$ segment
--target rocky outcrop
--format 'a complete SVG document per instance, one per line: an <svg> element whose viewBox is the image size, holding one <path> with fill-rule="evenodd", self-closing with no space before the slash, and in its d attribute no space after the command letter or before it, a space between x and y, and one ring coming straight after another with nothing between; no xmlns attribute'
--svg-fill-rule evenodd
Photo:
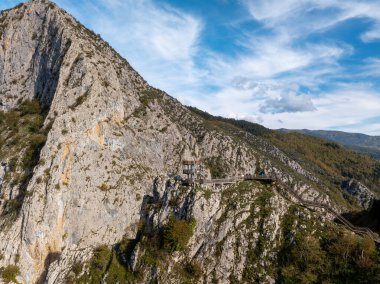
<svg viewBox="0 0 380 284"><path fill-rule="evenodd" d="M342 184L342 189L355 198L360 205L361 206L365 209L369 209L372 205L373 202L375 198L374 194L365 185L358 181L354 179L350 179Z"/></svg>

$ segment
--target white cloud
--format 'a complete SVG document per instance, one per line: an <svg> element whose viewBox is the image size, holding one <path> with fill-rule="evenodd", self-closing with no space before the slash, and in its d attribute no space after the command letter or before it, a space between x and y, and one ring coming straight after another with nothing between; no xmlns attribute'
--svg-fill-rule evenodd
<svg viewBox="0 0 380 284"><path fill-rule="evenodd" d="M271 0L245 0L247 7L253 18L271 28L282 29L287 30L292 37L304 37L315 32L326 30L338 24L351 19L366 18L380 25L380 2L369 0L358 1L352 0L339 1L341 0L306 0L302 1L292 0L285 0L281 1ZM361 35L363 40L372 40L379 39L377 29L375 28Z"/></svg>
<svg viewBox="0 0 380 284"><path fill-rule="evenodd" d="M373 41L380 40L380 23L377 25L372 29L368 31L363 34L362 33L361 39L365 42L369 42Z"/></svg>
<svg viewBox="0 0 380 284"><path fill-rule="evenodd" d="M88 25L114 46L131 64L149 83L174 95L178 95L180 91L185 88L194 89L203 73L195 67L194 58L198 53L199 37L202 31L203 23L199 18L175 9L169 6L158 5L155 1L149 0L105 0L93 1L85 0L79 5L73 5L71 0L57 0L57 2L72 12L78 17L85 20L84 24Z"/></svg>
<svg viewBox="0 0 380 284"><path fill-rule="evenodd" d="M283 94L280 98L273 99L269 99L260 107L260 111L264 113L283 113L287 112L290 113L310 111L315 111L317 110L314 105L310 96L304 95L297 95L294 93Z"/></svg>
<svg viewBox="0 0 380 284"><path fill-rule="evenodd" d="M361 68L359 75L366 78L373 77L379 77L380 75L380 58L369 58L365 60L362 67Z"/></svg>
<svg viewBox="0 0 380 284"><path fill-rule="evenodd" d="M307 0L303 1L293 0L245 0L248 15L267 31L263 33L249 32L245 30L238 33L240 23L232 23L237 34L234 44L243 50L237 54L219 53L206 47L202 41L202 33L206 26L200 18L152 0L99 0L103 5L99 7L94 1L84 0L80 6L70 4L73 0L57 0L58 4L65 3L72 10L86 19L85 23L98 32L107 40L153 85L166 91L184 103L193 105L215 114L258 122L270 127L305 128L328 128L332 126L355 125L374 115L373 106L379 106L379 96L371 86L343 85L332 87L331 83L344 79L349 81L354 75L359 80L369 76L379 76L380 59L376 58L368 59L356 74L347 71L340 60L356 53L354 47L342 42L331 40L322 40L317 43L307 41L308 36L325 31L350 19L366 19L369 28L361 36L362 41L373 41L378 39L377 28L380 22L380 2L374 1ZM330 92L322 92L328 84ZM83 14L91 14L90 19Z"/></svg>
<svg viewBox="0 0 380 284"><path fill-rule="evenodd" d="M263 118L271 128L279 128L284 126L276 121L280 118L288 128L328 129L332 128L345 131L356 132L373 133L375 124L367 123L363 123L374 117L379 117L380 97L378 93L372 90L370 85L354 84L347 84L339 86L336 90L322 94L312 100L317 110L313 112L299 113L285 113L274 116L268 115Z"/></svg>

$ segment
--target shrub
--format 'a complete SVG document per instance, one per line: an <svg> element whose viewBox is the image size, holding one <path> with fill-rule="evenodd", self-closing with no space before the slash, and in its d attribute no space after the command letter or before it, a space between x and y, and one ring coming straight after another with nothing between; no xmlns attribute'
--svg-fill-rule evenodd
<svg viewBox="0 0 380 284"><path fill-rule="evenodd" d="M168 127L167 126L163 127L160 131L161 133L165 133L167 131Z"/></svg>
<svg viewBox="0 0 380 284"><path fill-rule="evenodd" d="M195 218L188 221L184 220L180 220L173 217L171 217L168 223L164 229L163 237L164 247L168 252L181 251L185 249L189 241L193 234L196 224Z"/></svg>
<svg viewBox="0 0 380 284"><path fill-rule="evenodd" d="M121 265L117 259L116 255L115 254L112 258L112 263L111 261L110 266L107 272L106 283L125 283L125 280L127 276L126 273L126 269Z"/></svg>
<svg viewBox="0 0 380 284"><path fill-rule="evenodd" d="M211 175L212 178L222 178L226 177L226 175L225 171L226 165L225 165L220 157L215 157L208 159L205 163L208 168L209 168Z"/></svg>
<svg viewBox="0 0 380 284"><path fill-rule="evenodd" d="M83 270L83 264L79 262L75 262L72 267L72 272L77 276L79 276Z"/></svg>
<svg viewBox="0 0 380 284"><path fill-rule="evenodd" d="M140 102L143 106L148 107L150 103L154 101L158 96L158 94L157 90L153 89L149 89L151 90L147 90L140 93L140 97L139 98Z"/></svg>
<svg viewBox="0 0 380 284"><path fill-rule="evenodd" d="M142 262L147 266L152 266L157 265L158 261L157 255L156 255L151 251L147 251L144 255L142 259Z"/></svg>
<svg viewBox="0 0 380 284"><path fill-rule="evenodd" d="M110 189L108 185L104 183L102 185L98 187L101 191L108 191Z"/></svg>
<svg viewBox="0 0 380 284"><path fill-rule="evenodd" d="M103 275L104 274L109 263L110 259L112 255L112 251L105 245L102 245L95 249L94 255L93 256L91 260L90 269L89 273L91 277L94 282L92 283L100 283Z"/></svg>
<svg viewBox="0 0 380 284"><path fill-rule="evenodd" d="M14 265L9 265L1 270L1 276L4 282L7 283L18 283L16 279L17 275L20 274L20 271L18 266Z"/></svg>
<svg viewBox="0 0 380 284"><path fill-rule="evenodd" d="M47 137L44 135L40 134L36 134L36 135L31 136L30 141L31 146L35 148L36 147L41 147L45 144L46 140Z"/></svg>
<svg viewBox="0 0 380 284"><path fill-rule="evenodd" d="M41 112L41 108L39 103L38 100L26 100L28 101L24 101L19 107L19 111L21 112L21 116L24 116L28 114L40 114Z"/></svg>
<svg viewBox="0 0 380 284"><path fill-rule="evenodd" d="M74 264L72 270L76 276L71 278L69 283L135 283L140 277L139 272L133 272L126 267L123 261L125 258L129 259L130 255L130 250L132 250L134 240L129 240L124 238L121 242L115 245L115 249L109 249L105 244L95 249L94 254L89 263L89 269L85 271L83 270L83 264L77 263ZM78 278L78 277L83 271L83 275Z"/></svg>
<svg viewBox="0 0 380 284"><path fill-rule="evenodd" d="M32 133L37 133L43 125L43 117L41 116L28 116L27 119L27 121L25 121L25 125L26 123L28 127L28 131Z"/></svg>
<svg viewBox="0 0 380 284"><path fill-rule="evenodd" d="M4 206L4 214L11 214L15 212L18 212L21 208L22 204L20 200L14 199L9 200L5 201Z"/></svg>
<svg viewBox="0 0 380 284"><path fill-rule="evenodd" d="M204 198L208 201L211 197L212 195L212 191L208 189L204 190L204 195L203 193Z"/></svg>
<svg viewBox="0 0 380 284"><path fill-rule="evenodd" d="M28 100L23 102L19 101L19 105L17 109L12 110L8 112L0 112L0 133L7 133L0 136L0 155L3 160L10 160L9 163L10 172L18 172L13 175L8 175L9 181L11 185L19 188L19 194L6 204L6 209L2 215L8 214L12 216L17 216L16 214L21 207L26 193L25 186L33 175L33 169L38 163L40 151L45 144L47 132L43 133L41 127L43 126L44 116L38 100ZM42 182L39 178L38 182Z"/></svg>
<svg viewBox="0 0 380 284"><path fill-rule="evenodd" d="M8 166L10 171L13 172L16 170L17 164L17 160L16 158L12 158L10 161Z"/></svg>
<svg viewBox="0 0 380 284"><path fill-rule="evenodd" d="M184 269L185 275L187 278L198 279L202 276L203 272L201 267L199 264L199 263L192 261L193 262L188 262L184 264Z"/></svg>
<svg viewBox="0 0 380 284"><path fill-rule="evenodd" d="M344 231L340 231L329 228L319 230L315 233L310 233L310 220L306 219L301 219L298 215L300 211L297 207L292 207L284 217L282 232L283 239L278 256L278 261L277 265L278 273L278 278L276 283L379 283L380 261L375 243L368 237L361 237L350 232Z"/></svg>

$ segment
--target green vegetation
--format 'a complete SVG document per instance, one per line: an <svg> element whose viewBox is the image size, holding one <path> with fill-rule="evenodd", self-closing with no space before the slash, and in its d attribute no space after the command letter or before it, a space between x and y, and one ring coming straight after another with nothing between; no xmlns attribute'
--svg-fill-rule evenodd
<svg viewBox="0 0 380 284"><path fill-rule="evenodd" d="M227 118L221 117L219 116L215 117L205 112L193 107L186 107L190 110L204 119L210 122L217 124L221 122L225 123L227 125L232 126L241 130L241 131L245 131L254 135L263 136L263 135L271 133L272 131L258 124L250 122L243 120L238 120Z"/></svg>
<svg viewBox="0 0 380 284"><path fill-rule="evenodd" d="M89 283L93 284L98 283L133 283L142 277L137 273L132 272L122 260L130 256L131 251L129 246L124 246L130 241L123 239L120 243L116 244L112 249L104 245L100 246L95 249L94 254L89 263L83 264L78 262L74 263L72 269L73 275L68 274L66 283ZM105 282L102 282L104 278ZM89 269L84 269L86 267Z"/></svg>
<svg viewBox="0 0 380 284"><path fill-rule="evenodd" d="M183 251L186 247L188 242L192 236L196 225L195 219L190 219L189 221L176 219L175 217L171 217L168 223L165 227L163 231L163 241L165 250L169 252L179 251Z"/></svg>
<svg viewBox="0 0 380 284"><path fill-rule="evenodd" d="M222 178L226 177L226 166L222 159L219 157L215 157L207 159L206 158L205 163L206 167L210 170L211 176L213 179Z"/></svg>
<svg viewBox="0 0 380 284"><path fill-rule="evenodd" d="M0 269L0 273L3 281L6 283L19 283L16 279L17 275L21 274L20 273L18 266L14 265L10 265L8 266Z"/></svg>
<svg viewBox="0 0 380 284"><path fill-rule="evenodd" d="M139 94L139 100L141 105L135 109L133 113L132 112L132 116L137 117L143 117L146 113L147 108L150 108L151 104L155 102L157 100L161 99L161 94L159 90L152 88L150 88L150 89L142 91ZM161 131L164 132L164 130Z"/></svg>
<svg viewBox="0 0 380 284"><path fill-rule="evenodd" d="M7 112L0 112L0 159L4 161L8 160L10 171L6 173L4 180L9 183L18 186L20 190L20 194L13 200L6 201L4 215L15 215L21 207L24 198L26 194L26 188L33 174L33 169L38 163L40 151L45 144L47 133L49 129L43 129L44 114L37 100L22 102L19 107Z"/></svg>
<svg viewBox="0 0 380 284"><path fill-rule="evenodd" d="M278 283L380 283L380 266L379 249L372 240L367 237L360 237L350 232L340 230L335 227L318 227L319 222L314 222L304 216L301 208L295 206L291 208L283 221L283 242L278 257Z"/></svg>
<svg viewBox="0 0 380 284"><path fill-rule="evenodd" d="M132 240L124 238L118 243L110 247L103 245L95 249L94 254L90 261L84 264L77 262L73 264L72 271L75 274L67 274L67 283L104 283L122 283L134 283L142 279L142 271L147 268L158 266L165 262L172 252L184 250L193 233L196 223L193 218L188 221L178 219L172 216L167 225L160 229L151 230L142 224L139 225L139 231L136 238ZM142 249L142 253L139 257L135 272L131 270L128 264L134 250L138 244ZM192 270L195 274L194 277L198 277L200 269L198 263L187 263L187 266L183 267L182 273L191 273Z"/></svg>
<svg viewBox="0 0 380 284"><path fill-rule="evenodd" d="M142 91L139 96L140 103L147 108L151 103L160 98L160 91L156 89L152 88L151 88L148 90Z"/></svg>
<svg viewBox="0 0 380 284"><path fill-rule="evenodd" d="M176 264L174 267L174 274L179 277L179 279L178 283L184 284L188 284L197 283L197 279L198 281L204 274L204 273L199 263L195 261L184 261L186 262L181 262Z"/></svg>
<svg viewBox="0 0 380 284"><path fill-rule="evenodd" d="M246 222L248 227L255 222L255 219L258 219L258 223L257 228L259 234L257 240L254 244L250 243L248 247L247 258L244 270L243 271L243 279L249 282L254 280L257 283L261 283L266 280L261 277L263 268L258 264L263 258L263 254L268 243L267 237L268 231L265 227L265 223L267 219L270 215L273 209L271 205L270 200L274 195L272 191L262 188L257 197L254 203L251 207L251 213L245 222ZM260 209L258 213L255 212L255 207L259 206L259 210ZM271 268L267 267L266 269L267 271ZM253 235L251 239L254 239Z"/></svg>
<svg viewBox="0 0 380 284"><path fill-rule="evenodd" d="M107 246L103 245L103 246L98 247L95 251L90 263L89 272L92 282L99 283L100 283L103 277L111 258L112 254L112 252Z"/></svg>
<svg viewBox="0 0 380 284"><path fill-rule="evenodd" d="M342 182L350 178L354 178L375 189L380 193L380 162L373 159L363 154L349 151L335 143L297 133L282 134L280 133L274 133L268 136L271 142L285 152L291 157L301 163L301 165L310 170L323 180L328 182L330 186L339 187Z"/></svg>
<svg viewBox="0 0 380 284"><path fill-rule="evenodd" d="M208 201L209 201L212 196L213 192L212 190L208 189L201 189L201 190L203 193L204 198Z"/></svg>
<svg viewBox="0 0 380 284"><path fill-rule="evenodd" d="M224 205L233 209L239 204L242 206L252 203L252 194L253 190L265 190L264 185L258 182L252 181L243 181L231 186L225 188L222 192L222 201Z"/></svg>
<svg viewBox="0 0 380 284"><path fill-rule="evenodd" d="M295 132L305 134L311 136L333 141L342 145L349 149L359 152L364 153L376 159L380 159L380 141L379 137L356 133L349 133L337 131L313 130L291 130L283 129L280 131L286 133Z"/></svg>

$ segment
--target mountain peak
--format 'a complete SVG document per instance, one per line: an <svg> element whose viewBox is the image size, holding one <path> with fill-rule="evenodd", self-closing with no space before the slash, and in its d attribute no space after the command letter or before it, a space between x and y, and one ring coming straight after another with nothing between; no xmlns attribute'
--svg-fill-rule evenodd
<svg viewBox="0 0 380 284"><path fill-rule="evenodd" d="M50 7L48 8L58 7L55 3L49 0L32 0L22 3L19 4L11 8L7 9L1 12L8 12L14 10L22 9L26 9L29 7L33 7L35 10L35 7L39 6L40 7Z"/></svg>
<svg viewBox="0 0 380 284"><path fill-rule="evenodd" d="M69 66L74 63L68 61L72 55L77 62L91 62L95 64L103 62L100 58L106 54L115 64L119 64L119 67L128 69L139 84L146 85L144 81L130 66L122 57L97 35L86 28L66 12L48 0L33 0L9 10L0 18L0 37L2 41L0 48L0 61L13 53L12 60L0 62L0 93L0 108L5 109L10 109L16 106L19 102L29 99L38 98L44 108L50 107L58 87L58 83L62 70L62 64ZM93 62L94 54L99 54L99 62ZM70 56L66 56L69 52Z"/></svg>

